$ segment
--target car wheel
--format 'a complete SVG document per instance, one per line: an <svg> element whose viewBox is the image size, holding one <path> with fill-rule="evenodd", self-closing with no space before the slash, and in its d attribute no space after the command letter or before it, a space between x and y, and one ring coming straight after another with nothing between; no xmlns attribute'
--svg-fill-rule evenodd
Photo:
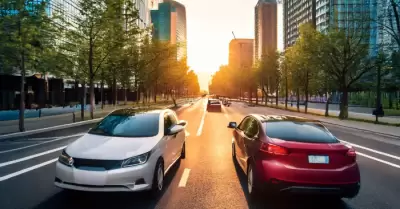
<svg viewBox="0 0 400 209"><path fill-rule="evenodd" d="M247 174L247 182L249 197L253 200L257 200L258 198L258 192L256 186L255 188L256 183L255 185L256 178L255 177L254 171L251 164L248 165Z"/></svg>
<svg viewBox="0 0 400 209"><path fill-rule="evenodd" d="M158 194L162 192L164 184L164 168L162 160L158 160L154 173L152 185L152 194L153 196L157 196Z"/></svg>
<svg viewBox="0 0 400 209"><path fill-rule="evenodd" d="M184 141L183 146L181 152L181 156L180 157L181 159L185 159L186 151L186 146Z"/></svg>

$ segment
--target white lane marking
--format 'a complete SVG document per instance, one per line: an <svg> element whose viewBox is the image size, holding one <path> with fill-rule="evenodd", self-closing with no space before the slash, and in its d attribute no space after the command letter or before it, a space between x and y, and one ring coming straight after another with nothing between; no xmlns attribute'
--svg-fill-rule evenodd
<svg viewBox="0 0 400 209"><path fill-rule="evenodd" d="M7 180L11 178L15 177L28 172L36 169L47 165L55 162L59 159L57 158L51 160L29 167L24 169L10 174L0 177L0 182L3 181Z"/></svg>
<svg viewBox="0 0 400 209"><path fill-rule="evenodd" d="M341 141L348 144L353 146L359 148L372 152L376 153L377 154L383 155L397 160L400 160L400 157L393 155L389 154L379 151L369 148L359 145L355 144L342 140L339 141Z"/></svg>
<svg viewBox="0 0 400 209"><path fill-rule="evenodd" d="M185 131L185 133L186 137L190 136L190 133L187 131Z"/></svg>
<svg viewBox="0 0 400 209"><path fill-rule="evenodd" d="M364 157L380 162L384 164L386 164L396 168L400 168L400 165L395 164L387 161L382 160L378 158L373 157L366 154L362 153L356 151L357 154Z"/></svg>
<svg viewBox="0 0 400 209"><path fill-rule="evenodd" d="M202 134L202 130L204 125L205 116L207 111L206 110L206 105L203 111L203 114L201 119L199 127L197 132L197 136L200 136Z"/></svg>
<svg viewBox="0 0 400 209"><path fill-rule="evenodd" d="M20 150L32 147L38 146L40 145L49 143L65 139L79 136L82 136L86 133L79 133L81 134L77 134L68 136L59 137L53 140L48 141L40 143L35 144L22 147L8 150L2 151L0 151L0 154L7 153Z"/></svg>
<svg viewBox="0 0 400 209"><path fill-rule="evenodd" d="M186 187L186 184L189 177L190 169L186 168L185 169L183 173L180 181L178 187Z"/></svg>
<svg viewBox="0 0 400 209"><path fill-rule="evenodd" d="M9 161L4 163L0 163L0 168L3 167L17 163L28 160L41 156L55 152L56 152L65 148L66 148L66 146L62 146L64 147L61 147L50 150L40 153L29 156L15 160Z"/></svg>

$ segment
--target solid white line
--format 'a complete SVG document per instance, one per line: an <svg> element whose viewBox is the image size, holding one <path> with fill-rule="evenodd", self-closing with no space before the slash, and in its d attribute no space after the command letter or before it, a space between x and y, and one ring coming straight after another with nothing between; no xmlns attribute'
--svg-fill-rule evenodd
<svg viewBox="0 0 400 209"><path fill-rule="evenodd" d="M81 134L77 134L68 136L59 137L53 140L48 141L44 142L31 145L26 146L13 149L2 151L0 151L0 154L7 153L20 150L32 147L38 146L40 145L49 143L65 139L79 136L82 136L86 133L79 133Z"/></svg>
<svg viewBox="0 0 400 209"><path fill-rule="evenodd" d="M389 165L396 168L400 168L400 165L399 165L386 161L373 157L363 153L357 152L355 152L359 155L373 160Z"/></svg>
<svg viewBox="0 0 400 209"><path fill-rule="evenodd" d="M65 146L61 147L55 149L49 150L44 152L29 156L15 160L9 161L4 163L0 163L0 168L3 167L13 164L28 160L41 156L55 152L56 152L65 148L67 147Z"/></svg>
<svg viewBox="0 0 400 209"><path fill-rule="evenodd" d="M200 123L197 133L197 136L200 136L202 134L202 130L204 125L205 116L207 111L206 112L206 108L205 106L203 113Z"/></svg>
<svg viewBox="0 0 400 209"><path fill-rule="evenodd" d="M383 155L397 160L400 160L400 157L393 155L389 154L379 151L369 148L359 145L355 144L342 140L339 141L341 141L348 144L353 146L359 148L372 152L376 153L377 154Z"/></svg>
<svg viewBox="0 0 400 209"><path fill-rule="evenodd" d="M17 176L22 174L36 169L52 163L57 161L59 159L57 158L50 160L27 168L10 174L0 177L0 182L3 181L4 181Z"/></svg>
<svg viewBox="0 0 400 209"><path fill-rule="evenodd" d="M180 181L178 187L186 187L186 184L189 177L190 169L186 168L185 169L183 173Z"/></svg>

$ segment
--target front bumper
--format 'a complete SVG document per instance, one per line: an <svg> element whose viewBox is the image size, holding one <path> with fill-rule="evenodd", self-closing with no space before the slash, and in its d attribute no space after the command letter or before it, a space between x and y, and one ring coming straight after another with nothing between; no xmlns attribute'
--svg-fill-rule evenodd
<svg viewBox="0 0 400 209"><path fill-rule="evenodd" d="M73 167L69 167L58 162L56 164L56 169L55 186L66 189L74 190L98 192L131 192L147 190L151 189L151 186L155 167L149 162L143 165L111 170L98 170L78 169Z"/></svg>

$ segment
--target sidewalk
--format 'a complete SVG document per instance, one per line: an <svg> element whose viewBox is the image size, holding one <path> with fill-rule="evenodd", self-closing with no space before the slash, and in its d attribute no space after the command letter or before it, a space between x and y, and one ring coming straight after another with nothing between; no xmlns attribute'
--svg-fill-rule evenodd
<svg viewBox="0 0 400 209"><path fill-rule="evenodd" d="M73 116L72 112L67 114L63 114L59 115L49 116L38 118L31 118L25 119L25 127L26 131L44 128L72 123L73 123ZM19 120L11 120L9 121L0 121L0 135L12 133L19 132ZM104 110L98 109L94 112L94 118L100 118L105 116L114 110L128 107L132 107L132 105L128 105L126 106L119 106L115 107L111 106L105 108ZM172 101L165 102L155 103L151 103L144 106L140 104L140 107L144 107L146 108L150 107L159 108L163 108L173 105ZM75 112L76 122L81 121L80 112ZM85 110L85 120L90 120L90 112ZM177 104L185 103L188 100L184 99L177 100Z"/></svg>
<svg viewBox="0 0 400 209"><path fill-rule="evenodd" d="M277 114L288 114L318 120L325 123L331 124L369 131L397 137L400 139L400 127L391 126L387 125L375 124L368 122L364 122L349 120L341 120L337 118L327 117L323 116L325 112L319 109L308 109L309 114L304 114L304 108L300 108L301 112L297 112L297 108L288 106L288 110L284 110L285 106L280 104L278 108L274 105L269 105L266 107L279 109L279 112L277 109ZM375 121L375 117L371 117L368 115L359 113L355 113L349 112L349 117L354 119L367 120ZM400 118L379 118L379 121L383 122L396 124L400 124ZM332 116L332 112L336 112L335 116L338 116L338 111L334 111L330 110L330 113Z"/></svg>

